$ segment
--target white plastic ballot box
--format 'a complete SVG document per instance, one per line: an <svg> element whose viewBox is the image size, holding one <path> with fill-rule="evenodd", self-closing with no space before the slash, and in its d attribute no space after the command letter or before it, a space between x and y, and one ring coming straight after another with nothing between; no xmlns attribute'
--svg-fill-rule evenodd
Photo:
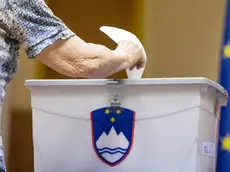
<svg viewBox="0 0 230 172"><path fill-rule="evenodd" d="M94 80L90 79L68 80L28 80L24 83L31 91L33 123L33 133L35 172L61 172L65 171L72 172L214 172L216 159L216 146L218 135L218 124L220 107L226 105L228 97L227 92L221 86L214 82L205 78L159 78L155 79L130 79L118 80L102 79Z"/></svg>

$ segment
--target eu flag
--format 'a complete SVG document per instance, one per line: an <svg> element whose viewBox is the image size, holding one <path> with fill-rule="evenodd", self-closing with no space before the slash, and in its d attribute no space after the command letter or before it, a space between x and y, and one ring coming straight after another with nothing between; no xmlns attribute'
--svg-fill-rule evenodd
<svg viewBox="0 0 230 172"><path fill-rule="evenodd" d="M227 106L222 108L221 111L221 115L219 133L218 153L217 162L217 172L230 172L230 102L229 100ZM222 45L221 56L221 61L220 70L221 68L220 75L220 83L230 94L230 5L229 0L227 0L225 23L224 37Z"/></svg>

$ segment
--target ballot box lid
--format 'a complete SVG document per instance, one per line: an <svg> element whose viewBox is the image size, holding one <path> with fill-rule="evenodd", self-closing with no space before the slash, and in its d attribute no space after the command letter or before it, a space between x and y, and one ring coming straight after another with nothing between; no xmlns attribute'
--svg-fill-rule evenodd
<svg viewBox="0 0 230 172"><path fill-rule="evenodd" d="M25 86L27 87L40 86L76 86L80 85L81 86L87 86L106 85L136 85L206 85L213 89L217 92L221 94L222 94L222 96L228 97L228 93L227 92L222 86L215 82L209 79L202 77L182 77L178 78L152 78L132 79L42 79L26 80L25 82Z"/></svg>

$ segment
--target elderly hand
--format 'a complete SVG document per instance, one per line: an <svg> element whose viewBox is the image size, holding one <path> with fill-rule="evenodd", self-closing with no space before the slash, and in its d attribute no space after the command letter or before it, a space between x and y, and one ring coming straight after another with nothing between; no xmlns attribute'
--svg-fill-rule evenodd
<svg viewBox="0 0 230 172"><path fill-rule="evenodd" d="M38 56L41 61L45 64L58 72L71 77L99 78L104 78L115 73L128 68L132 69L137 66L137 70L145 66L146 62L146 57L143 52L142 48L137 44L132 41L124 41L120 42L115 50L111 50L106 47L102 45L87 43L78 37L74 36L66 40L57 40L54 44L49 46L42 51Z"/></svg>
<svg viewBox="0 0 230 172"><path fill-rule="evenodd" d="M128 62L124 63L127 64L121 70L125 69L130 68L131 70L135 68L140 69L144 67L145 67L147 60L146 53L145 55L144 51L141 46L133 42L133 41L128 40L126 41L122 41L118 43L118 47L116 49L117 52L126 53L129 57ZM131 63L132 64L131 69L130 67Z"/></svg>

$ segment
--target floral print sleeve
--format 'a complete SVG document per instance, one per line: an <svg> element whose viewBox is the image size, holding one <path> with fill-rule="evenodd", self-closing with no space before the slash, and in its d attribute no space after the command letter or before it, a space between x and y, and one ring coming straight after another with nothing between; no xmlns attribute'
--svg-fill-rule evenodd
<svg viewBox="0 0 230 172"><path fill-rule="evenodd" d="M19 48L22 44L30 59L34 58L46 47L52 44L59 39L66 39L75 34L62 22L62 20L55 16L45 3L44 0L0 0L0 109L1 109L3 100L5 95L5 88L12 78L17 71L18 67ZM6 172L4 160L3 145L1 142L2 137L0 132L0 172ZM1 123L1 114L0 116L0 125Z"/></svg>
<svg viewBox="0 0 230 172"><path fill-rule="evenodd" d="M64 39L74 34L69 28L68 30L67 26L58 18L57 18L47 6L43 0L9 0L9 5L13 13L14 19L14 24L12 28L12 36L22 43L24 45L29 58L33 58L39 53L40 53L42 49L49 45L53 43L58 39Z"/></svg>

